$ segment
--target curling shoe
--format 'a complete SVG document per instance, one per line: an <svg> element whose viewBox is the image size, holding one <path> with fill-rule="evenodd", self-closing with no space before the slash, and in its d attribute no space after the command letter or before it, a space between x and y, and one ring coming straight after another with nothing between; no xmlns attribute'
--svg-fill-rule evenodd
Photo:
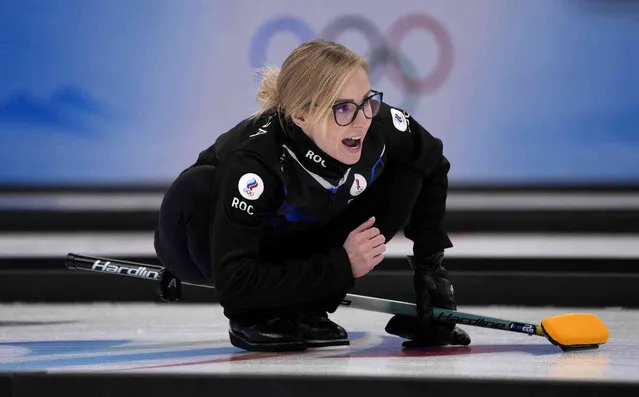
<svg viewBox="0 0 639 397"><path fill-rule="evenodd" d="M329 319L327 313L303 313L298 318L298 327L301 332L303 338L309 348L317 347L336 346L348 345L350 344L346 330Z"/></svg>
<svg viewBox="0 0 639 397"><path fill-rule="evenodd" d="M302 335L295 322L288 318L275 318L249 325L243 325L231 319L229 333L230 341L233 346L249 351L277 352L296 351L303 351L308 347Z"/></svg>

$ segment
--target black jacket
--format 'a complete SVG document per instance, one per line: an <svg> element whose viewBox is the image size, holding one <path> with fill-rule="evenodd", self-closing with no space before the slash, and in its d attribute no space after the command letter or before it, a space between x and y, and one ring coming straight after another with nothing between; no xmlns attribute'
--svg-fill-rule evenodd
<svg viewBox="0 0 639 397"><path fill-rule="evenodd" d="M267 114L257 119L248 118L220 136L212 146L201 152L195 165L212 165L217 167L211 220L210 249L216 287L221 305L239 310L246 306L270 309L291 305L293 296L296 303L326 298L347 290L354 282L347 254L342 246L314 247L312 234L347 207L350 201L378 178L385 168L399 165L416 169L427 178L438 171L445 178L449 165L442 153L442 142L431 135L407 113L383 103L364 140L360 162L350 166L340 163L324 153L295 125L278 113ZM437 205L443 211L443 202ZM446 189L444 184L436 189Z"/></svg>

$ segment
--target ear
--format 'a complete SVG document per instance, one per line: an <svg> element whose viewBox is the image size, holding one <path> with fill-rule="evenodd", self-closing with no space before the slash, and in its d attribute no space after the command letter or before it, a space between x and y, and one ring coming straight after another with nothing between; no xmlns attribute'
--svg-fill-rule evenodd
<svg viewBox="0 0 639 397"><path fill-rule="evenodd" d="M296 115L291 117L291 118L294 123L302 129L305 130L307 123L303 114L300 114Z"/></svg>

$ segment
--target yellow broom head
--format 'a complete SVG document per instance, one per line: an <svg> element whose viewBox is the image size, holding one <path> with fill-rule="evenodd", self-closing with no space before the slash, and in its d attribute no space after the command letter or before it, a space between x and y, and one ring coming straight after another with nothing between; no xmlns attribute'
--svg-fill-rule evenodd
<svg viewBox="0 0 639 397"><path fill-rule="evenodd" d="M606 343L609 336L608 330L605 324L596 316L592 314L565 314L544 319L541 323L542 328L546 336L554 343L563 348L571 348L594 347Z"/></svg>

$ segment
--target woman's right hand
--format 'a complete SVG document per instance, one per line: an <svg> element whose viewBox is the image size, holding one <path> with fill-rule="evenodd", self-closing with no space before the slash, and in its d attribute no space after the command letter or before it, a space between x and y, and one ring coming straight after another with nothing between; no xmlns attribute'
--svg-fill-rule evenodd
<svg viewBox="0 0 639 397"><path fill-rule="evenodd" d="M379 229L373 226L375 221L375 216L371 218L359 226L350 233L345 241L343 246L347 253L351 265L353 276L356 278L362 277L368 273L384 259L384 253L386 250L385 237L381 235Z"/></svg>

